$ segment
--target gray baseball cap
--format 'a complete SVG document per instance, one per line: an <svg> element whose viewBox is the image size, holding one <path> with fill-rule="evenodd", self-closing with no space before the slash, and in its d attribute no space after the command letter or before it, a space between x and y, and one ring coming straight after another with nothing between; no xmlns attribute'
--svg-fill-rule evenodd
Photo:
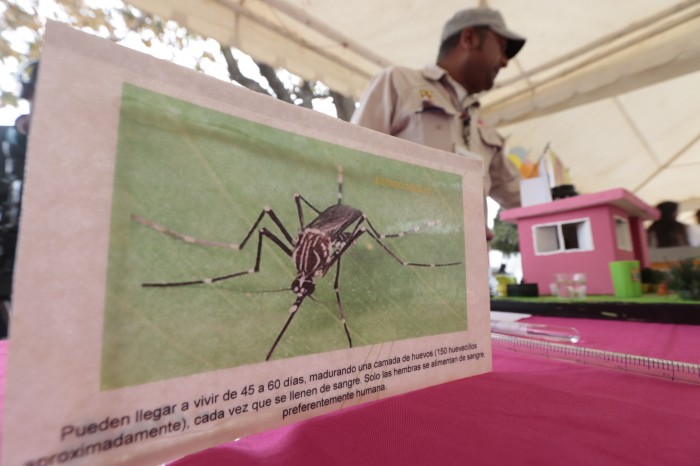
<svg viewBox="0 0 700 466"><path fill-rule="evenodd" d="M466 28L478 26L486 26L499 35L506 39L506 55L510 60L518 53L527 39L507 29L503 17L500 12L487 8L471 8L458 11L444 26L441 38L441 43L450 37Z"/></svg>

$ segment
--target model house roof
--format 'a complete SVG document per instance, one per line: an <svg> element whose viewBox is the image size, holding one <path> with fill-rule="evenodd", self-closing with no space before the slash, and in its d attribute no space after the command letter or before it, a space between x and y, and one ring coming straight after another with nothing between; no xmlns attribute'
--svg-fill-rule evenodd
<svg viewBox="0 0 700 466"><path fill-rule="evenodd" d="M591 194L585 194L556 200L551 202L502 211L500 215L501 220L513 223L518 220L527 218L547 216L603 205L613 205L622 209L631 216L641 218L645 220L654 220L659 218L659 211L646 203L625 189L619 188Z"/></svg>

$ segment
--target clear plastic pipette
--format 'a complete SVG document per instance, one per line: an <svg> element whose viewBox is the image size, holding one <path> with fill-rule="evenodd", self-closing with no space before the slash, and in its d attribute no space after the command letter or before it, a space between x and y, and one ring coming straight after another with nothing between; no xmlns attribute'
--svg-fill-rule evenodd
<svg viewBox="0 0 700 466"><path fill-rule="evenodd" d="M501 334L516 336L520 336L550 341L570 343L576 343L580 340L580 335L577 329L571 327L543 324L535 324L518 322L491 320L491 332Z"/></svg>

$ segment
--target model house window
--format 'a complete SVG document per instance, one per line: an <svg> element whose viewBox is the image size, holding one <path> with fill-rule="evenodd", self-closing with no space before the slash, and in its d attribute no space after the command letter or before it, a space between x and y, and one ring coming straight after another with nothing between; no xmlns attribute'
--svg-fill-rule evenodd
<svg viewBox="0 0 700 466"><path fill-rule="evenodd" d="M616 216L614 217L615 225L615 232L617 245L618 249L629 251L633 250L632 249L632 242L630 228L628 219Z"/></svg>
<svg viewBox="0 0 700 466"><path fill-rule="evenodd" d="M550 254L562 252L587 251L593 250L593 242L589 219L582 219L580 220L569 220L564 222L536 225L533 228L533 234L535 246L535 251L537 255Z"/></svg>

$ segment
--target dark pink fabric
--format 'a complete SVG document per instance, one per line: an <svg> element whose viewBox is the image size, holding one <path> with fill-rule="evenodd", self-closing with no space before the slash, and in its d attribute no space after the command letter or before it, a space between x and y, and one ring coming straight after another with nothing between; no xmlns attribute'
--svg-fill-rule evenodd
<svg viewBox="0 0 700 466"><path fill-rule="evenodd" d="M557 465L700 465L700 385L692 385L538 358L495 349L493 373L441 385L334 413L248 437L191 455L173 462L170 466L265 465L305 465L322 464L345 465L501 465L508 464ZM696 363L700 362L700 326L692 326L535 317L528 322L576 326L582 333L581 346ZM0 348L2 366L6 348L3 343Z"/></svg>

